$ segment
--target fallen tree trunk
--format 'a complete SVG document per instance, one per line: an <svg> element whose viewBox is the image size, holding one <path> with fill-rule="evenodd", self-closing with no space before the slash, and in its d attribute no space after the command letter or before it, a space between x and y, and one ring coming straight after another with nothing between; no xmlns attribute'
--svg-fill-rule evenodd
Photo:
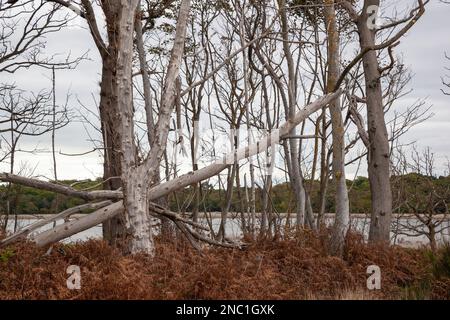
<svg viewBox="0 0 450 320"><path fill-rule="evenodd" d="M50 223L59 219L63 219L87 209L100 209L84 217L73 221L67 222L52 229L42 232L31 238L38 246L44 246L61 240L67 237L65 231L69 229L77 233L81 232L90 228L92 224L97 224L101 223L103 219L108 219L115 216L120 213L123 205L121 201L113 204L109 201L105 201L99 203L87 204L68 209L55 216L37 222L26 227L0 242L0 247L5 246L14 242L25 238L35 230ZM194 227L205 231L209 231L209 229L200 224L191 221L180 216L176 213L163 208L151 202L149 207L154 216L158 218L165 217L178 222L190 225Z"/></svg>
<svg viewBox="0 0 450 320"><path fill-rule="evenodd" d="M0 173L0 181L13 183L20 185L53 192L70 196L79 198L87 201L102 200L106 199L115 200L119 200L123 198L123 194L121 191L99 190L89 191L77 190L69 186L65 185L48 182L30 178L23 177L8 173Z"/></svg>
<svg viewBox="0 0 450 320"><path fill-rule="evenodd" d="M34 231L46 225L61 219L65 219L69 218L72 214L80 213L86 210L97 210L112 204L112 201L101 201L103 202L85 204L68 209L56 215L50 217L46 219L39 220L36 222L26 226L17 232L1 241L0 242L0 247L8 245L19 240L24 239L30 234Z"/></svg>
<svg viewBox="0 0 450 320"><path fill-rule="evenodd" d="M31 239L38 246L42 247L59 241L100 224L105 221L123 212L123 202L120 201L96 211L82 218L62 224L50 230L38 234Z"/></svg>
<svg viewBox="0 0 450 320"><path fill-rule="evenodd" d="M207 179L219 173L229 166L230 162L239 161L250 157L265 151L270 146L278 143L283 137L288 135L293 128L301 123L309 116L319 110L327 106L342 94L342 90L338 90L321 98L304 108L269 135L253 145L238 149L212 164L195 172L191 172L174 179L151 188L149 192L149 201L157 199L193 184ZM123 202L119 201L109 206L96 211L83 218L60 225L53 229L42 233L35 236L33 240L40 246L44 246L61 240L93 227L123 212ZM97 200L100 194L106 199L119 198L120 191L93 191L89 192L76 190L66 186L55 185L51 183L7 174L0 174L0 181L11 182L23 185L42 189L61 193L72 196L77 196L84 199L95 197Z"/></svg>

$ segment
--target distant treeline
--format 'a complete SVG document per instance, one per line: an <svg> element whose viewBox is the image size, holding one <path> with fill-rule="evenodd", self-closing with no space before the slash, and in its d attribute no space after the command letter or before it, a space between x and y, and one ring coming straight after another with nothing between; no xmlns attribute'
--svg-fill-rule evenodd
<svg viewBox="0 0 450 320"><path fill-rule="evenodd" d="M395 213L408 213L414 211L420 213L432 210L436 213L444 213L448 210L447 205L450 201L450 177L431 177L413 173L406 175L392 177ZM32 188L15 185L10 186L0 185L0 213L5 214L9 209L10 214L43 214L56 213L84 203L81 199L70 197ZM370 213L371 204L369 180L364 177L359 177L352 181L347 181L349 191L350 209L352 213ZM295 199L288 183L281 183L273 186L269 193L269 200L272 212L286 213L295 211ZM199 210L211 212L221 211L225 200L225 190L216 189L210 184L202 184ZM190 187L169 196L170 209L174 211L188 212L193 210L193 188ZM239 188L235 187L233 199L230 211L241 212L247 211L246 191L244 187ZM68 180L59 182L81 190L90 190L101 189L101 179L85 181ZM306 181L306 186L310 191L312 206L315 212L319 210L320 196L320 186L318 181ZM335 212L334 189L334 184L331 179L328 184L325 201L325 212ZM262 188L256 188L256 211L260 213L262 202Z"/></svg>

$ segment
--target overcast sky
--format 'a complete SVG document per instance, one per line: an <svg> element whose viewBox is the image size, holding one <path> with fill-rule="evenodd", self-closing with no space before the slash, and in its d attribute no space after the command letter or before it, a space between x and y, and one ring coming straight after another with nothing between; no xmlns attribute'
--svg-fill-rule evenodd
<svg viewBox="0 0 450 320"><path fill-rule="evenodd" d="M446 50L450 55L450 5L444 5L436 0L432 0L425 15L402 41L400 46L396 49L396 54L402 55L404 63L413 72L414 77L410 85L412 94L398 102L396 107L401 108L411 104L418 99L427 98L427 104L432 106L433 118L415 127L402 139L404 143L416 141L420 148L430 147L435 154L440 170L444 170L446 159L450 157L450 97L442 94L441 77L446 73L445 66L450 67L450 61L446 61L444 54ZM66 54L70 51L75 56L89 51L90 60L82 62L76 70L57 72L57 102L63 105L67 91L71 93L70 106L75 110L81 109L78 100L91 109L95 111L95 103L94 99L98 100L101 65L95 48L87 30L77 27L49 36L47 51ZM102 176L102 158L97 152L80 157L72 157L60 155L57 156L59 178L66 179L73 178L82 179ZM56 148L64 153L81 153L91 150L93 146L81 123L75 121L57 133ZM20 71L13 75L2 75L2 82L15 82L21 89L37 91L51 86L50 74L47 70L32 69ZM34 175L52 177L52 162L50 153L31 154L19 153L17 169L24 165L35 170ZM37 148L49 150L49 136L43 136L38 138L26 139L20 148L29 149ZM8 170L6 163L0 164L0 170ZM355 168L349 168L349 175L354 173ZM363 171L359 175L366 175ZM89 131L95 135L95 131Z"/></svg>

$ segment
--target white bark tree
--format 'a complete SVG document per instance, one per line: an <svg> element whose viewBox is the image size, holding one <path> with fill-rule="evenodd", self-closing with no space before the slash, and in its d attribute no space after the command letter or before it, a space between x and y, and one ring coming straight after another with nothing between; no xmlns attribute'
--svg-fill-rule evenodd
<svg viewBox="0 0 450 320"><path fill-rule="evenodd" d="M176 80L179 74L186 36L186 31L190 8L190 0L183 0L179 10L175 39L165 80L163 93L151 151L146 159L140 163L136 156L136 147L134 139L133 99L132 92L132 73L133 45L136 10L139 0L126 1L122 0L119 18L118 37L117 86L117 92L119 111L118 119L120 122L117 129L121 131L121 149L122 179L124 198L125 217L130 238L129 247L131 253L143 252L153 256L154 247L149 209L149 188L154 183L152 179L159 167L165 148L168 135L170 119L176 96Z"/></svg>

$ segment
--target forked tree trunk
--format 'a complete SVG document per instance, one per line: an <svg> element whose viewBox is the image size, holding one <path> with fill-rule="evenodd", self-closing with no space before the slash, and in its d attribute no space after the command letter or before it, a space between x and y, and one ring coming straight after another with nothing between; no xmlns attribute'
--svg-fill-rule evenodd
<svg viewBox="0 0 450 320"><path fill-rule="evenodd" d="M135 169L128 170L124 184L124 192L125 196L124 203L126 214L131 240L129 243L129 251L132 253L136 253L140 252L152 255L154 254L154 247L153 234L149 212L148 187L150 181L143 177L146 173L142 171L143 167L139 167Z"/></svg>
<svg viewBox="0 0 450 320"><path fill-rule="evenodd" d="M140 163L136 157L135 135L134 130L132 84L133 40L135 21L135 13L139 0L120 0L121 7L117 32L118 42L117 79L116 83L120 123L116 129L121 133L121 146L122 180L124 195L125 216L128 228L129 249L131 253L144 253L154 255L154 246L149 209L149 193L153 180L161 162L167 142L170 120L174 105L177 87L176 82L179 75L180 66L185 44L187 24L190 8L190 0L183 0L180 7L175 39L167 71L159 112L158 122L155 128L151 151L148 157Z"/></svg>
<svg viewBox="0 0 450 320"><path fill-rule="evenodd" d="M140 19L136 19L134 27L136 34L135 40L139 61L140 70L142 79L144 101L146 117L147 133L147 137L150 148L152 148L154 140L154 132L155 128L153 112L150 77L148 72L148 68L146 58L146 53L144 45L144 38L142 29L143 27ZM165 238L169 238L172 233L172 224L167 218L161 218L161 233ZM160 167L157 166L153 175L151 178L152 186L159 184L161 177ZM165 208L168 202L167 196L162 198L154 201Z"/></svg>

